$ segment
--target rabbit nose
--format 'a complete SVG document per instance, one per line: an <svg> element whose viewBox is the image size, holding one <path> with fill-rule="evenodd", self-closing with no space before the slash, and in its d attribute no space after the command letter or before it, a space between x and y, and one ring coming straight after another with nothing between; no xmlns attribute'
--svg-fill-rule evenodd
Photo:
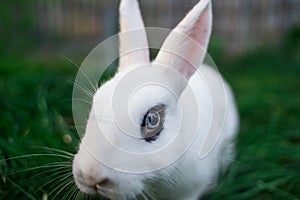
<svg viewBox="0 0 300 200"><path fill-rule="evenodd" d="M78 170L76 174L78 179L81 180L81 183L87 186L92 187L97 190L98 190L106 184L109 183L109 179L105 177L102 177L98 175L97 177L89 175L88 175L84 173L80 170Z"/></svg>

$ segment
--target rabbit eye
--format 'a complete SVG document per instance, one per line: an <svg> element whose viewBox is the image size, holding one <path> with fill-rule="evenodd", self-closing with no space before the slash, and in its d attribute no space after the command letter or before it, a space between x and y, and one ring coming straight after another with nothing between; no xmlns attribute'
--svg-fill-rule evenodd
<svg viewBox="0 0 300 200"><path fill-rule="evenodd" d="M158 113L156 112L149 112L146 117L146 126L151 129L152 129L156 128L159 124L160 120L160 117Z"/></svg>
<svg viewBox="0 0 300 200"><path fill-rule="evenodd" d="M159 135L163 128L163 126L165 115L165 106L161 104L159 104L149 109L148 111L145 115L143 121L141 125L141 130L143 138L148 142L150 142L156 140L158 135Z"/></svg>

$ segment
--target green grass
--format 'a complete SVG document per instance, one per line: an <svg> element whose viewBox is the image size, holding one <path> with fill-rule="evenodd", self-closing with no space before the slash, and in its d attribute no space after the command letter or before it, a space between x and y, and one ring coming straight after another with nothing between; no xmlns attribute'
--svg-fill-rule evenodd
<svg viewBox="0 0 300 200"><path fill-rule="evenodd" d="M236 97L241 119L240 130L237 141L237 155L229 171L220 178L218 187L203 199L289 199L293 200L300 199L300 103L300 61L299 34L295 33L288 36L280 43L271 46L246 53L236 58L219 58L223 55L218 51L218 58L214 58L214 50L212 55L224 76L233 87ZM67 166L59 171L50 171L55 168L48 164L53 162L66 165L72 163L70 158L51 156L52 155L67 155L62 152L44 148L41 146L65 150L75 154L78 142L78 138L73 126L71 107L72 85L68 83L74 79L77 68L62 58L36 59L11 54L0 57L0 199L42 199L42 195L49 194L52 190L57 192L66 184L55 178L64 176L72 169ZM36 153L51 155L33 156L15 159L9 158ZM72 143L67 143L62 139L67 135L73 138ZM30 169L35 166L41 166L41 169Z"/></svg>
<svg viewBox="0 0 300 200"><path fill-rule="evenodd" d="M0 184L0 199L41 199L42 194L48 185L40 191L36 192L38 187L50 181L51 173L43 174L39 176L33 176L51 168L45 167L40 169L28 170L32 167L40 166L52 162L66 161L71 162L70 160L51 156L37 156L15 159L9 159L16 156L32 154L56 154L60 153L41 147L48 147L65 150L74 153L78 142L78 137L72 125L71 100L72 92L72 86L69 82L73 79L73 75L76 68L70 66L70 64L62 59L58 62L44 59L38 60L31 58L25 58L21 56L6 56L0 57L0 112L1 116L0 125L0 159L7 159L0 161L0 171L1 175ZM66 135L71 136L74 140L70 143L66 143L63 139ZM56 179L54 185L58 183Z"/></svg>

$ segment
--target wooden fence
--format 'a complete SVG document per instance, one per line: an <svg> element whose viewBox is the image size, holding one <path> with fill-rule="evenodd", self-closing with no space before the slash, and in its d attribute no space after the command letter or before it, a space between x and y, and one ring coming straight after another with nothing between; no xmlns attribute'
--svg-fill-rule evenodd
<svg viewBox="0 0 300 200"><path fill-rule="evenodd" d="M249 47L259 45L266 42L271 42L277 38L294 25L300 25L300 0L295 0L213 0L214 26L214 30L213 35L221 38L227 49L234 53L243 51ZM31 13L36 34L40 40L50 40L54 38L61 37L69 41L83 40L87 39L98 42L118 32L118 26L117 22L118 14L118 6L119 2L115 0L31 0L32 4L28 7L33 11ZM140 3L146 26L172 28L195 4L198 0L161 0L157 1L145 0L140 0Z"/></svg>

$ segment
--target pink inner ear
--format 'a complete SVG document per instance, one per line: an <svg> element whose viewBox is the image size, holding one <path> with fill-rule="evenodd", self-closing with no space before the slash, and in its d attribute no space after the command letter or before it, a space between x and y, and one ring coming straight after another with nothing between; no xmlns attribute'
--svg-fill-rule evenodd
<svg viewBox="0 0 300 200"><path fill-rule="evenodd" d="M178 25L170 34L167 38L162 47L162 51L160 51L157 57L156 62L166 64L174 68L179 72L186 78L189 79L194 73L201 64L205 57L210 35L211 31L212 18L211 9L211 4L209 0L201 0L188 14Z"/></svg>
<svg viewBox="0 0 300 200"><path fill-rule="evenodd" d="M195 25L190 32L190 37L194 39L196 41L206 50L207 48L210 35L211 31L211 17L212 17L210 12L212 11L210 9L211 5L208 5L197 20L195 24Z"/></svg>
<svg viewBox="0 0 300 200"><path fill-rule="evenodd" d="M199 66L203 61L204 57L205 57L208 44L211 31L211 20L210 5L204 9L204 10L193 25L189 31L187 31L187 35L198 44L189 44L185 54L187 60L183 60L182 63L181 67L179 68L179 72L183 74L184 76L188 78L193 75L193 74L197 69Z"/></svg>
<svg viewBox="0 0 300 200"><path fill-rule="evenodd" d="M179 73L183 75L184 77L188 78L192 76L197 69L195 65L194 67L193 64L184 59L182 62L181 67L178 68ZM187 51L187 54L191 54L191 50L192 51L191 49L188 53Z"/></svg>

